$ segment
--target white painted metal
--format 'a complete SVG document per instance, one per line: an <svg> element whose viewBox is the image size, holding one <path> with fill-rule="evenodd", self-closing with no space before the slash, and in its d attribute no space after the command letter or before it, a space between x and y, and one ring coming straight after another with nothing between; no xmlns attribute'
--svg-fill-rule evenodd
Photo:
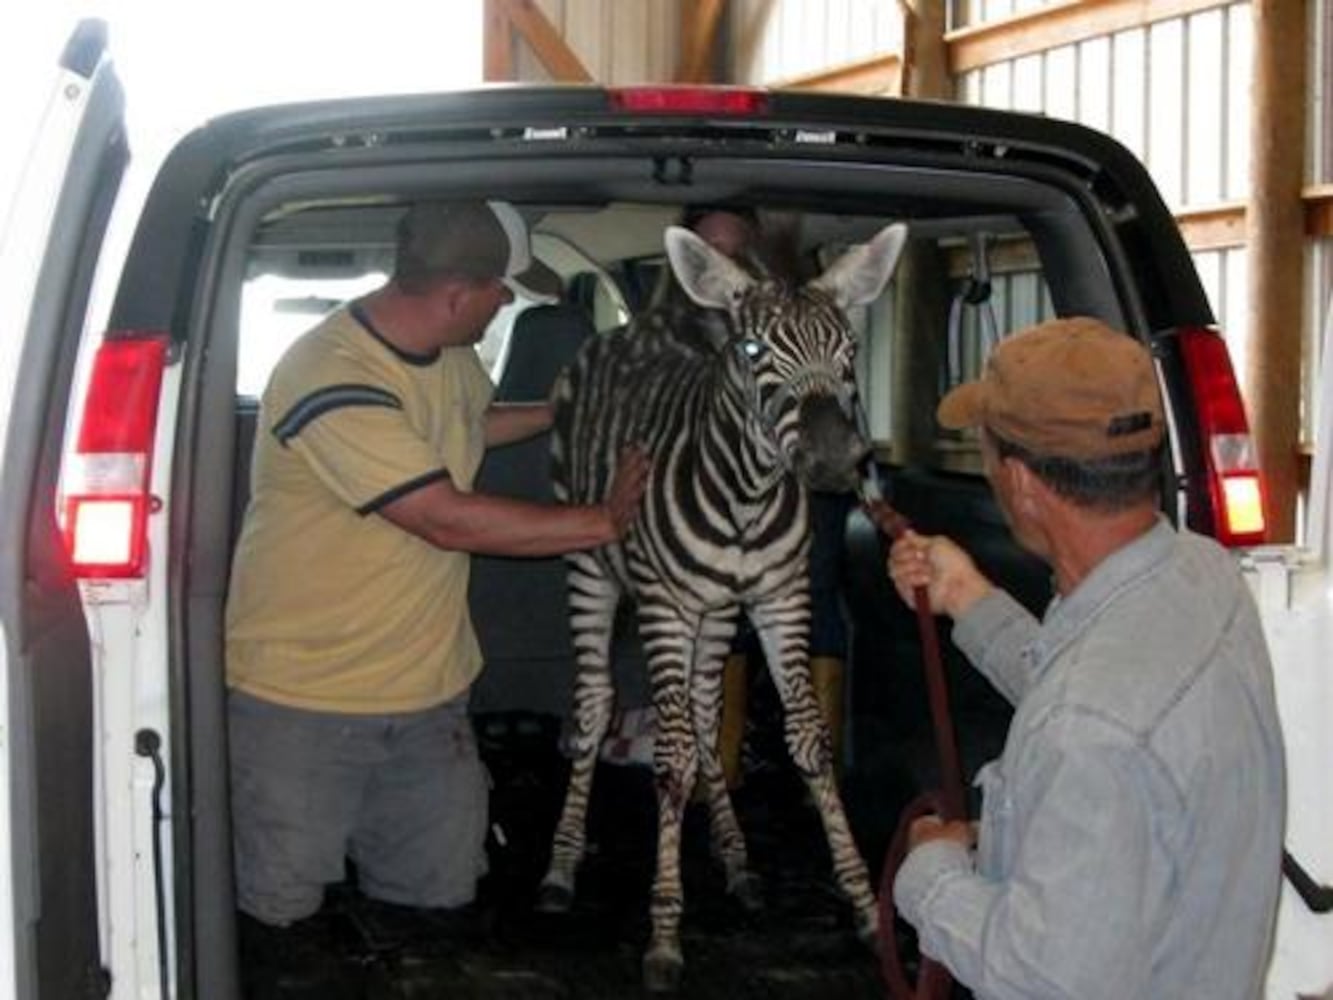
<svg viewBox="0 0 1333 1000"><path fill-rule="evenodd" d="M1328 650L1333 647L1333 572L1329 553L1333 456L1333 356L1329 353L1333 323L1327 323L1317 397L1318 427L1304 545L1257 549L1243 564L1258 601L1277 675L1277 691L1287 757L1288 781L1287 848L1318 884L1333 884L1333 798L1330 794L1326 762L1333 758L1333 730L1328 725L1328 706L1333 703L1333 671L1329 670ZM1300 995L1322 995L1333 982L1333 920L1309 911L1289 886L1284 886L1278 917L1278 935L1265 992L1269 1000Z"/></svg>
<svg viewBox="0 0 1333 1000"><path fill-rule="evenodd" d="M897 3L884 0L738 0L729 5L729 28L733 36L731 78L736 83L773 84L834 67L902 51L902 16Z"/></svg>
<svg viewBox="0 0 1333 1000"><path fill-rule="evenodd" d="M1040 54L1022 57L1013 62L1012 107L1016 110L1038 113L1044 110L1043 86L1044 82L1044 60Z"/></svg>
<svg viewBox="0 0 1333 1000"><path fill-rule="evenodd" d="M1224 198L1228 200L1245 200L1249 195L1250 126L1251 121L1249 92L1252 73L1253 43L1252 13L1248 4L1235 4L1227 9L1227 53L1225 113L1227 124L1225 163L1226 167Z"/></svg>
<svg viewBox="0 0 1333 1000"><path fill-rule="evenodd" d="M1155 24L1149 28L1149 55L1148 74L1151 112L1149 116L1147 155L1146 161L1162 196L1171 207L1181 206L1184 195L1184 118L1186 74L1186 55L1184 22L1178 19Z"/></svg>
<svg viewBox="0 0 1333 1000"><path fill-rule="evenodd" d="M1077 121L1077 105L1079 86L1077 66L1077 48L1071 45L1051 50L1045 54L1046 65L1043 112L1051 117Z"/></svg>
<svg viewBox="0 0 1333 1000"><path fill-rule="evenodd" d="M1111 114L1112 84L1111 59L1112 49L1110 36L1083 41L1078 47L1078 100L1076 116L1078 121L1100 131L1109 132L1111 128Z"/></svg>
<svg viewBox="0 0 1333 1000"><path fill-rule="evenodd" d="M1149 89L1147 77L1146 32L1141 28L1118 33L1112 38L1111 75L1112 97L1110 131L1142 160L1146 156Z"/></svg>
<svg viewBox="0 0 1333 1000"><path fill-rule="evenodd" d="M14 396L39 273L51 233L68 162L89 109L93 88L89 80L62 68L54 81L36 140L26 162L17 194L7 213L0 207L0 276L0 405L0 459L7 453ZM8 631L0 620L0 997L15 997L20 993L18 954L19 915L17 892L31 892L30 871L15 878L14 803L14 733L10 728L10 664L8 658ZM17 544L17 531L8 525L6 545ZM20 825L28 818L19 815Z"/></svg>
<svg viewBox="0 0 1333 1000"><path fill-rule="evenodd" d="M15 936L16 925L14 908L15 891L12 867L13 843L10 811L7 805L0 809L0 996L12 997L17 995ZM0 801L7 804L13 801L11 782L11 741L8 725L0 721ZM0 619L0 720L10 719L9 687L8 640L3 621Z"/></svg>
<svg viewBox="0 0 1333 1000"><path fill-rule="evenodd" d="M1211 205L1221 201L1223 192L1223 174L1229 117L1222 113L1227 96L1225 50L1225 12L1219 9L1198 14L1188 20L1186 60L1186 105L1184 111L1184 132L1185 176L1184 203L1188 205Z"/></svg>

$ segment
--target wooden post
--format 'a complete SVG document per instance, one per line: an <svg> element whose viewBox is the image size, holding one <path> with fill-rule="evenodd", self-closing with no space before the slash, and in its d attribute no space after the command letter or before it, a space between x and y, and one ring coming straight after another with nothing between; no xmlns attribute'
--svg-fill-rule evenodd
<svg viewBox="0 0 1333 1000"><path fill-rule="evenodd" d="M714 77L713 57L720 24L725 7L725 0L681 0L680 61L676 74L676 83L702 83L712 81Z"/></svg>
<svg viewBox="0 0 1333 1000"><path fill-rule="evenodd" d="M937 436L934 410L949 307L944 261L935 248L910 241L898 265L895 315L892 461L906 466L928 461ZM945 21L943 0L903 0L903 58L900 78L904 97L953 99L944 35Z"/></svg>
<svg viewBox="0 0 1333 1000"><path fill-rule="evenodd" d="M1268 482L1270 537L1274 542L1294 539L1299 472L1300 399L1304 293L1303 282L1304 210L1302 199L1306 118L1306 5L1298 0L1252 0L1253 60L1250 197L1246 223L1249 297L1246 362L1243 385L1261 467Z"/></svg>
<svg viewBox="0 0 1333 1000"><path fill-rule="evenodd" d="M937 99L953 99L952 81L950 77L948 48L945 37L946 21L945 3L941 0L899 0L904 22L903 39L904 55L902 77L902 96Z"/></svg>
<svg viewBox="0 0 1333 1000"><path fill-rule="evenodd" d="M500 0L485 0L483 19L483 78L485 82L513 82L515 73L512 31L510 19Z"/></svg>

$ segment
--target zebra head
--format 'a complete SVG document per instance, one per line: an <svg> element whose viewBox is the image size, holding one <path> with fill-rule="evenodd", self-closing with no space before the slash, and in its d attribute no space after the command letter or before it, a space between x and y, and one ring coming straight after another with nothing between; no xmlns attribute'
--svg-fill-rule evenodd
<svg viewBox="0 0 1333 1000"><path fill-rule="evenodd" d="M751 275L689 230L670 226L665 237L668 256L677 279L694 302L707 308L724 310L730 315L734 350L745 359L741 369L750 382L754 411L782 466L799 477L810 489L836 491L855 489L859 482L859 467L870 447L860 430L854 366L856 342L845 310L876 300L893 271L906 240L907 226L898 222L884 228L869 243L849 249L820 276L800 287Z"/></svg>

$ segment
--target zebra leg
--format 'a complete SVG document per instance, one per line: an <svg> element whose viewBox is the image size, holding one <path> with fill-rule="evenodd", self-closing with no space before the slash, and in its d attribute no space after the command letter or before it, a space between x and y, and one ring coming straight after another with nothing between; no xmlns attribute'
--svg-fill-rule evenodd
<svg viewBox="0 0 1333 1000"><path fill-rule="evenodd" d="M695 653L695 662L690 681L690 695L699 771L697 780L703 783L709 808L712 852L723 866L728 891L750 912L762 908L759 882L749 869L746 843L735 813L718 750L722 695L722 682L725 659L734 630L734 618L718 622L705 622Z"/></svg>
<svg viewBox="0 0 1333 1000"><path fill-rule="evenodd" d="M613 680L610 668L609 651L619 591L590 553L580 553L569 556L571 623L575 648L576 668L573 696L573 730L570 741L571 770L561 815L556 826L548 869L541 884L537 905L543 912L566 912L572 905L576 875L586 849L586 817L598 753L608 727L614 702Z"/></svg>
<svg viewBox="0 0 1333 1000"><path fill-rule="evenodd" d="M691 664L694 635L674 612L640 606L639 621L647 655L657 725L654 748L654 772L658 814L658 835L655 874L650 901L651 937L643 959L644 986L649 992L671 992L678 988L684 962L678 932L684 904L680 865L680 850L683 817L696 776L698 755L690 703L688 670Z"/></svg>
<svg viewBox="0 0 1333 1000"><path fill-rule="evenodd" d="M793 599L756 608L755 621L769 669L784 709L784 735L789 754L801 774L818 811L830 850L835 881L853 908L858 936L873 947L878 939L878 911L867 868L852 835L839 794L833 763L832 741L812 685L808 661L808 638L803 616L793 607L802 601Z"/></svg>

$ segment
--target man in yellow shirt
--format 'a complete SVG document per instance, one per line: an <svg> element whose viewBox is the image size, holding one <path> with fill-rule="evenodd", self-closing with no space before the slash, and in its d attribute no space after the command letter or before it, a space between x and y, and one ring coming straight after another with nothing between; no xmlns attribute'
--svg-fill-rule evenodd
<svg viewBox="0 0 1333 1000"><path fill-rule="evenodd" d="M482 665L466 602L470 553L539 557L604 544L622 536L638 510L646 476L646 457L634 451L622 456L606 504L590 506L539 505L470 491L484 449L542 432L552 421L549 405L491 405L491 385L473 347L532 263L526 227L514 207L497 201L415 204L400 222L394 275L384 286L329 316L295 343L278 363L262 398L249 504L235 557L226 614L233 818L238 907L268 929L286 927L319 911L326 885L340 881L350 856L365 896L391 904L446 910L469 904L486 866L487 787L466 709L467 694Z"/></svg>

